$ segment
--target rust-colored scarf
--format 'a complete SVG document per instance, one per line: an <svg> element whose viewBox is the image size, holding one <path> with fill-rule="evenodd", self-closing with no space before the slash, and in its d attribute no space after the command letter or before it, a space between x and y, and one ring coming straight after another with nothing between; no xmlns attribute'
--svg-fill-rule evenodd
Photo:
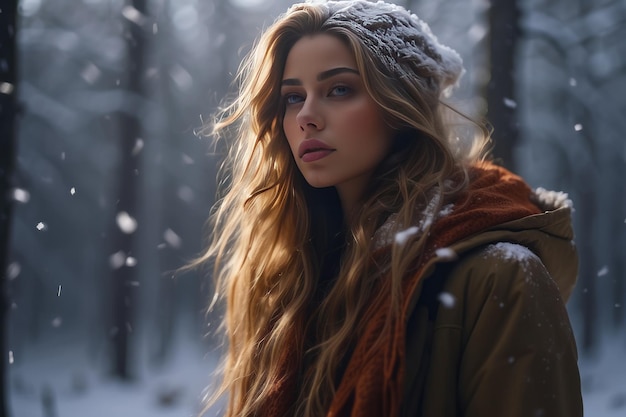
<svg viewBox="0 0 626 417"><path fill-rule="evenodd" d="M521 178L500 167L489 164L481 164L470 171L471 184L468 191L457 200L451 213L437 220L433 226L427 243L423 260L416 273L406 279L402 286L405 300L400 313L391 326L385 326L390 306L389 297L377 296L366 313L368 323L363 334L357 342L335 396L328 411L327 417L373 417L398 415L400 410L405 356L406 322L408 301L420 282L424 266L438 248L446 247L498 224L539 213L539 209L528 199L532 191ZM296 373L291 367L295 365L288 355L283 365L284 377L274 390L261 415L269 417L284 417L291 414L297 395L295 389L298 385L294 380ZM375 342L384 331L386 343L375 345ZM372 346L378 346L373 353Z"/></svg>

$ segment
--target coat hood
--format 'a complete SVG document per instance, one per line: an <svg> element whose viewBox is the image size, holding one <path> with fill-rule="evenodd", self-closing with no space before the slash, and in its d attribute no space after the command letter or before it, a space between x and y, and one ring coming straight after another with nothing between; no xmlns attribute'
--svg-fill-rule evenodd
<svg viewBox="0 0 626 417"><path fill-rule="evenodd" d="M416 223L407 228L397 223L393 214L375 235L375 249L378 254L388 254L393 243L403 244L407 238L422 233L428 226L429 239L427 246L426 262L422 276L427 277L438 263L453 261L465 253L481 247L502 242L520 245L529 249L541 259L550 274L557 283L565 300L569 297L576 281L578 265L571 218L573 206L566 193L546 190L542 188L532 189L518 176L503 168L489 163L484 163L474 167L469 171L470 185L467 191L455 202L435 211L439 204L437 192Z"/></svg>
<svg viewBox="0 0 626 417"><path fill-rule="evenodd" d="M501 242L508 242L520 245L529 249L542 260L549 273L557 284L564 300L568 300L576 282L578 270L578 260L572 225L572 218L573 206L566 193L538 188L534 190L528 189L528 195L522 200L516 202L516 193L509 194L507 198L514 204L526 205L532 204L538 208L537 213L523 216L519 218L495 224L475 234L468 236L449 246L448 254L453 253L459 255L476 248ZM495 177L504 178L504 183L522 181L520 178L498 167L488 168ZM445 251L436 251L433 263L449 261ZM491 216L486 211L482 216Z"/></svg>

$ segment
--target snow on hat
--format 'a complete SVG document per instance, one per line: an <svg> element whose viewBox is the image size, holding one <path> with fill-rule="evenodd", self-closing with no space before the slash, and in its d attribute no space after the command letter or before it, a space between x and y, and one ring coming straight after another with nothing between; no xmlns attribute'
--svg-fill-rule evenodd
<svg viewBox="0 0 626 417"><path fill-rule="evenodd" d="M325 6L328 10L330 15L326 23L345 28L357 35L363 42L382 62L392 75L402 78L413 78L424 75L434 82L432 86L437 94L448 95L465 71L461 57L454 49L440 43L427 24L401 6L380 1L374 2L363 0L326 1L313 0L309 3ZM421 74L416 74L417 68Z"/></svg>

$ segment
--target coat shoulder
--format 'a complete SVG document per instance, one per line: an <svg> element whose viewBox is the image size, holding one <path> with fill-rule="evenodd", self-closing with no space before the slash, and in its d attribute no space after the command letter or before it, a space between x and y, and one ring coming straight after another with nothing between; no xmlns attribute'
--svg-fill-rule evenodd
<svg viewBox="0 0 626 417"><path fill-rule="evenodd" d="M473 304L496 296L496 298L525 295L529 296L539 291L547 291L562 302L558 288L541 259L530 249L520 244L507 242L497 242L476 249L466 254L453 265L446 280L445 290L453 293L462 294L466 297L470 297Z"/></svg>

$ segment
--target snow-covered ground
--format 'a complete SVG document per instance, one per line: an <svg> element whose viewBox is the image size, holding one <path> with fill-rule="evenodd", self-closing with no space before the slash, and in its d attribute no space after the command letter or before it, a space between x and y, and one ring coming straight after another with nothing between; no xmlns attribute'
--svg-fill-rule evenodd
<svg viewBox="0 0 626 417"><path fill-rule="evenodd" d="M216 362L214 355L209 355L193 343L181 344L177 347L175 357L165 366L157 369L146 366L137 382L124 384L113 381L87 365L88 361L71 348L55 349L48 354L42 354L21 363L19 357L14 358L10 376L11 384L10 404L13 417L197 417L203 389L208 383ZM585 413L586 417L626 417L626 337L619 335L606 341L595 358L581 358L580 367L584 393ZM218 415L214 411L206 416Z"/></svg>
<svg viewBox="0 0 626 417"><path fill-rule="evenodd" d="M174 357L165 366L153 367L143 363L135 382L121 383L107 376L102 370L94 369L93 361L86 358L83 350L68 346L63 350L56 348L48 354L33 356L31 352L26 362L20 364L20 358L15 356L10 375L10 408L14 417L198 417L202 396L217 362L215 356L202 352L197 343L181 343L176 349ZM216 414L207 412L207 417Z"/></svg>
<svg viewBox="0 0 626 417"><path fill-rule="evenodd" d="M580 361L580 370L583 389L583 397L586 417L626 417L626 334L620 332L615 335L606 339L593 358L582 357Z"/></svg>

